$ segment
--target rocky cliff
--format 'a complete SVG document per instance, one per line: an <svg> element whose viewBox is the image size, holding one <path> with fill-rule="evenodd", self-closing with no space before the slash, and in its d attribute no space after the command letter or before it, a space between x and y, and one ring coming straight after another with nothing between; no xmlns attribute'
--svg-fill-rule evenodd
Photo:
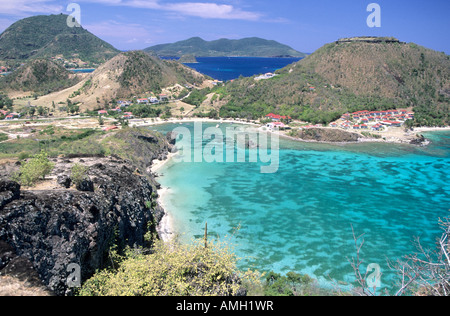
<svg viewBox="0 0 450 316"><path fill-rule="evenodd" d="M109 262L109 252L112 246L122 249L126 247L150 246L152 239L145 238L146 233L153 238L158 238L156 228L165 211L158 205L155 182L152 176L140 171L131 161L115 157L79 157L54 159L55 167L51 175L36 187L31 189L23 189L16 183L0 178L0 283L4 276L16 277L33 285L41 283L55 295L70 295L73 289L67 279L72 271L69 265L74 264L79 266L81 281L87 280L97 269L105 267ZM71 177L71 168L76 163L85 166L87 170L83 182L75 186ZM169 148L167 141L162 148Z"/></svg>

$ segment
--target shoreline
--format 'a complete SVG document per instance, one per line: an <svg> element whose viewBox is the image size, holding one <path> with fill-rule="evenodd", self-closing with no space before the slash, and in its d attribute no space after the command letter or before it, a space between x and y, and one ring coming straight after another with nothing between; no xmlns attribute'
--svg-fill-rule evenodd
<svg viewBox="0 0 450 316"><path fill-rule="evenodd" d="M157 191L158 196L157 198L157 202L162 209L164 214L157 226L157 231L159 235L163 242L168 242L172 240L176 233L174 228L172 216L168 209L167 205L164 203L164 199L170 191L170 188L161 186ZM158 171L170 162L178 153L169 152L166 159L162 160L154 159L150 168L151 172L155 178L159 177Z"/></svg>
<svg viewBox="0 0 450 316"><path fill-rule="evenodd" d="M178 124L194 122L215 123L223 123L247 125L255 127L260 131L277 134L281 137L291 140L300 142L336 145L356 144L367 143L405 144L418 145L410 142L419 138L419 134L423 132L446 131L450 131L450 127L419 127L412 130L410 135L405 135L408 132L405 132L401 135L386 132L383 134L376 134L381 136L381 138L370 138L363 135L357 141L339 142L307 140L290 136L285 132L277 130L272 130L267 127L264 131L265 125L260 123L243 121L232 119L220 119L198 118L190 118L176 119L172 118L164 121L160 120L149 122L130 122L131 124L135 124L136 127L142 127L166 124ZM323 129L342 130L338 128L326 127L316 127ZM426 146L430 143L428 141L419 146Z"/></svg>

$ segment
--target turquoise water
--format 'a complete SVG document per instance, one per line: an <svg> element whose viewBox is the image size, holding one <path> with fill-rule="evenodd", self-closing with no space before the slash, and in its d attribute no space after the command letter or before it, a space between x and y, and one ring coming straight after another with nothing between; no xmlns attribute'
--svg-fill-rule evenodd
<svg viewBox="0 0 450 316"><path fill-rule="evenodd" d="M363 269L370 263L380 264L382 274L381 285L390 289L394 276L387 266L387 259L395 260L416 250L413 243L415 237L419 237L423 245L433 247L435 239L441 234L438 224L438 219L449 215L450 203L450 132L426 134L434 142L428 148L378 143L368 144L334 145L303 143L280 139L280 166L278 172L273 174L261 174L259 163L168 163L160 172L164 174L159 180L163 187L170 187L170 192L164 198L164 204L173 217L175 230L182 235L182 240L188 242L194 237L202 236L205 222L208 222L209 236L231 241L239 257L244 258L240 262L241 268L251 268L266 271L307 273L325 284L331 279L343 282L352 282L354 278L353 271L348 261L355 253L351 225L357 234L365 234L365 243L361 254L364 260ZM180 125L167 125L158 127L159 131L167 132ZM193 129L193 124L184 124L188 128ZM216 125L204 124L204 128Z"/></svg>

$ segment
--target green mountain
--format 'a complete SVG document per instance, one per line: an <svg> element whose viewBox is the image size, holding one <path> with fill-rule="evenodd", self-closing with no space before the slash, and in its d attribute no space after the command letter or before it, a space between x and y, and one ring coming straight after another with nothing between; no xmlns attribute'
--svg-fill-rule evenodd
<svg viewBox="0 0 450 316"><path fill-rule="evenodd" d="M102 63L118 54L120 52L112 46L81 27L75 27L71 28L67 26L67 21L68 15L35 16L23 19L18 21L6 29L0 36L0 60L12 63L20 63L31 58L53 57L61 54L65 59L78 58L85 62Z"/></svg>
<svg viewBox="0 0 450 316"><path fill-rule="evenodd" d="M47 59L34 59L20 67L10 75L6 76L0 80L0 89L7 91L11 90L20 91L32 91L41 94L46 94L73 86L80 81L79 77L73 74L60 65Z"/></svg>
<svg viewBox="0 0 450 316"><path fill-rule="evenodd" d="M341 40L326 45L304 59L277 72L278 76L271 79L255 81L254 78L244 78L229 84L225 87L228 103L221 108L220 116L261 117L272 112L317 123L329 123L345 112L361 110L378 110L394 108L413 108L416 113L415 125L441 125L450 124L450 56L411 43L407 44L391 38L354 38Z"/></svg>
<svg viewBox="0 0 450 316"><path fill-rule="evenodd" d="M171 44L165 44L157 45L144 50L148 52L156 52L159 56L175 56L180 57L184 55L193 55L197 57L221 57L225 56L254 57L268 57L281 56L286 57L290 56L295 57L303 57L307 55L297 51L286 45L281 44L275 41L267 40L259 38L246 38L238 40L221 39L213 41L206 41L198 37L194 37L187 40L178 42Z"/></svg>

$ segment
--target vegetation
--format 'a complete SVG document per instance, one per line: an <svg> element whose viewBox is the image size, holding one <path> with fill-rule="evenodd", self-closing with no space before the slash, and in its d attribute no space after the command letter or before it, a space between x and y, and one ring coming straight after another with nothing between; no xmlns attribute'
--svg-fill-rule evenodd
<svg viewBox="0 0 450 316"><path fill-rule="evenodd" d="M77 163L73 165L71 169L71 173L70 177L73 182L76 185L74 186L79 186L87 177L87 175L88 167L85 166L78 163Z"/></svg>
<svg viewBox="0 0 450 316"><path fill-rule="evenodd" d="M119 53L119 51L109 44L98 38L83 28L79 27L71 28L67 26L67 15L59 14L61 15L37 16L30 17L18 21L5 30L0 38L0 60L8 60L9 63L14 63L19 64L25 60L32 58L52 57L60 55L67 59L77 57L85 62L102 63Z"/></svg>
<svg viewBox="0 0 450 316"><path fill-rule="evenodd" d="M0 142L2 142L8 140L8 135L4 133L0 132Z"/></svg>
<svg viewBox="0 0 450 316"><path fill-rule="evenodd" d="M45 179L46 175L50 174L54 167L53 163L48 160L48 155L45 151L41 151L41 153L37 154L32 158L28 161L23 164L20 168L19 174L15 175L15 180L22 185L27 186L32 186L40 179Z"/></svg>
<svg viewBox="0 0 450 316"><path fill-rule="evenodd" d="M12 108L13 104L13 102L6 94L0 93L0 109L8 108ZM2 80L1 79L0 82L0 86L2 82Z"/></svg>
<svg viewBox="0 0 450 316"><path fill-rule="evenodd" d="M189 96L182 101L184 102L198 107L206 100L207 96L205 95L209 93L209 89L199 90L195 89L193 90L192 90Z"/></svg>
<svg viewBox="0 0 450 316"><path fill-rule="evenodd" d="M275 41L271 41L258 38L248 38L237 40L221 39L208 42L198 37L194 37L187 40L178 42L171 44L163 44L147 48L144 51L153 52L161 56L175 56L180 57L184 55L191 55L201 57L241 56L256 57L291 56L294 57L303 57L306 55L297 51L286 45L281 44Z"/></svg>
<svg viewBox="0 0 450 316"><path fill-rule="evenodd" d="M202 84L206 77L177 62L173 61L162 60L156 57L151 56L141 51L133 51L122 54L126 57L123 67L123 71L118 80L120 88L116 95L123 97L130 97L151 91L155 93L160 93L163 88L177 84Z"/></svg>
<svg viewBox="0 0 450 316"><path fill-rule="evenodd" d="M179 243L157 241L148 255L144 252L130 251L121 259L118 267L101 271L85 282L79 292L81 296L203 296L228 296L242 293L242 282L257 282L257 274L251 272L241 273L236 266L236 257L229 248L218 243L211 242L205 247L202 240L191 245L183 245Z"/></svg>
<svg viewBox="0 0 450 316"><path fill-rule="evenodd" d="M46 94L64 89L74 85L79 81L78 77L72 74L62 66L46 59L36 59L31 61L3 79L0 83L0 88L5 90L6 89L20 91L32 91L41 94Z"/></svg>
<svg viewBox="0 0 450 316"><path fill-rule="evenodd" d="M241 78L223 87L227 93L227 104L220 109L220 117L237 117L251 119L261 118L271 112L310 122L327 124L347 112L362 110L383 110L395 108L413 108L416 114L415 126L424 125L437 126L450 124L450 59L447 55L414 45L383 41L379 43L356 42L328 44L302 60L276 72L279 75L269 80L256 81L251 78Z"/></svg>

